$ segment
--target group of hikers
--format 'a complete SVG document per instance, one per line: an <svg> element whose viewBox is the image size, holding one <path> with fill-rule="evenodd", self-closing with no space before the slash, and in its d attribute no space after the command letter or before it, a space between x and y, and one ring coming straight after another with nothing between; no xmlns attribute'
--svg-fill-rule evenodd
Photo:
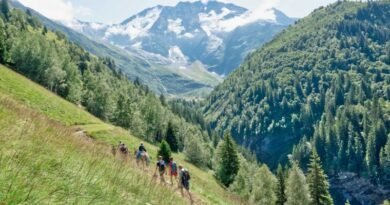
<svg viewBox="0 0 390 205"><path fill-rule="evenodd" d="M193 201L192 196L190 192L190 181L191 177L189 171L181 165L177 165L175 161L174 161L172 157L170 158L168 163L164 161L163 156L158 156L158 160L156 164L156 168L153 177L155 178L159 177L162 184L166 184L165 175L170 175L170 184L173 185L174 181L178 183L178 188L184 197L184 189L189 197L192 203ZM136 160L138 166L141 161L143 170L150 165L150 157L143 143L141 143L139 147L135 151L134 153ZM120 141L117 149L119 150L122 155L126 156L130 154L128 147ZM113 153L115 156L116 150L113 146Z"/></svg>

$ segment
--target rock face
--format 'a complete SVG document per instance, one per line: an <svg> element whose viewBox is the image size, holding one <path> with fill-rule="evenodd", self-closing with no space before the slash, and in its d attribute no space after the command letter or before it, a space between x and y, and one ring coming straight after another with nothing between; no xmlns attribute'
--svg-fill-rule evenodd
<svg viewBox="0 0 390 205"><path fill-rule="evenodd" d="M360 177L356 173L346 172L342 172L337 175L331 178L330 180L333 190L337 192L342 193L344 200L339 201L339 205L344 204L343 201L348 199L352 204L361 205L377 205L382 204L385 199L390 199L390 190L386 190L381 186L375 185L368 180Z"/></svg>
<svg viewBox="0 0 390 205"><path fill-rule="evenodd" d="M210 71L215 72L220 75L226 75L239 66L248 53L258 48L287 26L293 23L294 19L288 17L278 10L272 9L264 9L253 12L241 7L216 1L198 2L180 2L175 7L165 6L158 6L146 9L119 24L107 25L96 23L90 23L77 21L66 25L96 40L104 41L125 49L146 60L166 65L172 64L182 68L198 60Z"/></svg>

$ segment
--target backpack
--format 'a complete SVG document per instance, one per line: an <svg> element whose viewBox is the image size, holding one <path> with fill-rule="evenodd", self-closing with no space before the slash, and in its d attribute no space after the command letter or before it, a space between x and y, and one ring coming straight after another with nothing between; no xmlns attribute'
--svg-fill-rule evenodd
<svg viewBox="0 0 390 205"><path fill-rule="evenodd" d="M171 167L172 172L176 172L177 170L177 166L175 162L172 162Z"/></svg>
<svg viewBox="0 0 390 205"><path fill-rule="evenodd" d="M158 163L159 171L164 171L165 169L165 162L163 161L159 161Z"/></svg>
<svg viewBox="0 0 390 205"><path fill-rule="evenodd" d="M189 181L191 178L190 174L188 170L184 170L182 176L182 180L185 181Z"/></svg>

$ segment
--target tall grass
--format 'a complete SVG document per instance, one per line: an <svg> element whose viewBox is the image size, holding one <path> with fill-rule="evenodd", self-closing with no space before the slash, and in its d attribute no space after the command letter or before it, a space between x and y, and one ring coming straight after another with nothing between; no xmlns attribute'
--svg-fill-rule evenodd
<svg viewBox="0 0 390 205"><path fill-rule="evenodd" d="M169 204L176 203L184 205L185 201L171 190L157 184L149 177L144 175L139 169L122 162L111 155L109 149L105 146L72 134L74 130L63 126L23 107L19 106L15 102L4 97L0 97L0 204Z"/></svg>
<svg viewBox="0 0 390 205"><path fill-rule="evenodd" d="M189 201L176 196L171 190L164 186L156 185L133 164L124 164L112 157L109 145L116 145L119 140L124 142L133 150L140 144L141 140L123 129L104 123L84 110L64 100L24 77L1 65L0 66L0 205L21 203L28 204L66 204L70 203L83 204L171 204L171 200L178 204L185 204ZM229 205L230 204L247 204L236 196L219 185L210 171L200 169L185 161L185 157L181 154L174 154L175 160L190 170L191 174L191 189L198 203ZM158 147L144 142L155 162ZM87 137L74 136L76 129L81 129L86 131L94 140ZM10 187L9 191L4 187Z"/></svg>

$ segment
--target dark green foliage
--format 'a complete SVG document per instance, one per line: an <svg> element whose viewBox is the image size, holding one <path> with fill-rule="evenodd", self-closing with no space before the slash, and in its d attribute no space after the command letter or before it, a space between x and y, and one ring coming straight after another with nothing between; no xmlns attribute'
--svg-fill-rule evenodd
<svg viewBox="0 0 390 205"><path fill-rule="evenodd" d="M193 101L188 101L180 99L174 99L176 100L172 100L169 102L169 106L174 113L183 118L188 122L199 125L204 129L208 129L209 133L212 130L209 130L209 123L205 121L204 117L201 111L201 105L199 102Z"/></svg>
<svg viewBox="0 0 390 205"><path fill-rule="evenodd" d="M164 161L168 163L171 156L171 150L169 145L164 139L160 144L159 150L157 155L157 159L160 156L162 156Z"/></svg>
<svg viewBox="0 0 390 205"><path fill-rule="evenodd" d="M167 127L165 139L166 141L170 146L172 151L174 152L178 152L179 149L178 144L178 140L176 134L175 128L173 126L172 122L169 122Z"/></svg>
<svg viewBox="0 0 390 205"><path fill-rule="evenodd" d="M276 196L277 198L276 205L283 205L285 204L287 200L286 195L286 178L287 178L282 166L279 164L277 169L276 176L277 180L276 191Z"/></svg>
<svg viewBox="0 0 390 205"><path fill-rule="evenodd" d="M330 195L329 190L329 184L327 180L327 176L325 174L323 169L322 169L320 157L318 155L316 150L314 149L311 156L308 171L307 181L309 186L309 189L311 197L311 204L314 205L332 205L333 201Z"/></svg>
<svg viewBox="0 0 390 205"><path fill-rule="evenodd" d="M325 170L330 173L336 173L340 171L351 171L374 177L380 166L379 154L385 144L390 127L389 118L390 114L389 103L390 63L389 59L390 43L390 5L389 1L352 2L346 1L337 3L318 9L309 16L301 20L281 33L276 38L248 57L246 61L211 94L204 106L206 119L219 134L227 130L231 131L237 142L256 151L259 160L276 169L277 162L287 162L287 154L293 152L293 158L298 160L304 171L307 163L301 160L307 160L311 146L315 147L323 161ZM301 139L306 135L306 140Z"/></svg>
<svg viewBox="0 0 390 205"><path fill-rule="evenodd" d="M160 94L160 98L159 98L162 105L165 106L167 105L166 99L164 95L165 94Z"/></svg>
<svg viewBox="0 0 390 205"><path fill-rule="evenodd" d="M217 148L216 152L217 152L216 156L217 160L216 175L217 179L221 181L224 185L228 187L234 181L235 177L239 170L239 162L237 150L236 145L233 139L229 134L225 134L224 138L220 143Z"/></svg>
<svg viewBox="0 0 390 205"><path fill-rule="evenodd" d="M10 13L10 9L9 0L2 0L0 4L0 7L2 14L6 20L9 20Z"/></svg>

